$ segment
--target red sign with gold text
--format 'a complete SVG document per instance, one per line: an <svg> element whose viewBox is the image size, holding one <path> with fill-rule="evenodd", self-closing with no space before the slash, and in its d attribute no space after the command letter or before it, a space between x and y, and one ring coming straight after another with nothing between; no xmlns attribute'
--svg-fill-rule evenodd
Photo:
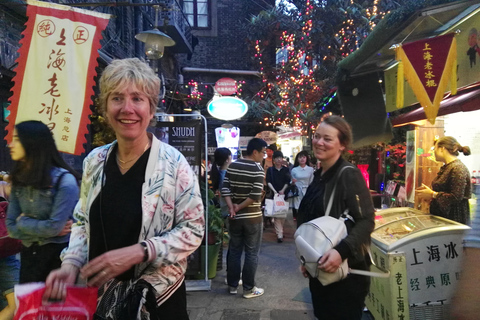
<svg viewBox="0 0 480 320"><path fill-rule="evenodd" d="M91 112L89 107L92 102L95 71L100 45L101 33L107 25L110 15L74 8L68 6L29 0L27 8L28 19L21 43L20 55L14 79L13 95L11 99L7 141L11 141L15 124L27 120L39 120L48 125L53 134L59 151L78 155L83 152L83 145L86 141L88 116Z"/></svg>
<svg viewBox="0 0 480 320"><path fill-rule="evenodd" d="M215 84L215 90L221 95L232 95L236 93L237 93L237 81L233 79L229 78L220 78Z"/></svg>
<svg viewBox="0 0 480 320"><path fill-rule="evenodd" d="M455 41L454 33L409 43L397 48L397 60L400 60L404 66L404 75L412 88L420 103L424 108L426 114L430 122L434 122L437 114L439 105L446 88L452 77L456 72L452 69L456 68L456 41ZM456 90L456 81L452 81L452 95Z"/></svg>

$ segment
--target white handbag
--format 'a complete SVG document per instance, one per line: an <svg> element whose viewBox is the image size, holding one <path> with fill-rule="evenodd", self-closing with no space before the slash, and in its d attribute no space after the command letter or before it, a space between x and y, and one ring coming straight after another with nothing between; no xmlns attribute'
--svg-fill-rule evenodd
<svg viewBox="0 0 480 320"><path fill-rule="evenodd" d="M296 255L311 276L317 278L324 286L343 279L348 275L348 262L346 258L337 270L331 274L318 269L318 262L324 253L328 251L338 244L341 240L347 236L347 230L344 221L328 216L323 216L302 224L295 233Z"/></svg>
<svg viewBox="0 0 480 320"><path fill-rule="evenodd" d="M321 271L318 267L318 261L322 258L323 254L336 246L348 235L345 223L347 219L355 222L353 218L348 213L348 208L339 219L334 218L329 215L332 206L336 188L335 184L324 216L312 220L302 224L295 233L296 255L309 274L317 279L325 286L338 281L345 279L349 273L369 276L382 277L389 277L389 272L385 273L379 273L353 269L348 268L348 259L345 259L337 270L332 273ZM340 171L339 176L344 171L345 167Z"/></svg>

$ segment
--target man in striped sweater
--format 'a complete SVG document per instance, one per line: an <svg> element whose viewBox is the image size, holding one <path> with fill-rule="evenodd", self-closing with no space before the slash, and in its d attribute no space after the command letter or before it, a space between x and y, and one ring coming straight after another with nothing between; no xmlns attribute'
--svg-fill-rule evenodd
<svg viewBox="0 0 480 320"><path fill-rule="evenodd" d="M254 138L248 142L246 157L230 164L227 170L221 192L229 208L229 247L227 257L227 279L230 294L236 294L241 274L243 283L243 298L252 298L260 296L265 292L262 288L255 287L255 277L258 261L258 253L260 248L263 230L262 225L263 220L260 206L264 179L264 171L260 164L264 157L267 145L265 140ZM245 248L245 257L242 273L241 261L242 253Z"/></svg>

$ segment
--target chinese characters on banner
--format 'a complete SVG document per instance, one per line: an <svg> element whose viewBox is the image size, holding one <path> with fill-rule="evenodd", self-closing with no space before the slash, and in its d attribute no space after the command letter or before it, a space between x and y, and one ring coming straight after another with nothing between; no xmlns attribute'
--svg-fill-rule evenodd
<svg viewBox="0 0 480 320"><path fill-rule="evenodd" d="M457 84L456 80L457 56L456 41L453 33L446 35L414 42L403 45L396 48L396 60L398 60L400 65L397 80L399 86L403 86L403 75L406 78L421 105L423 107L428 120L434 125L440 104L449 83L452 95L456 94ZM397 90L397 95L404 95L404 89Z"/></svg>
<svg viewBox="0 0 480 320"><path fill-rule="evenodd" d="M110 15L49 3L29 0L27 8L28 21L21 42L20 56L14 79L15 83L11 100L7 142L11 142L14 124L28 120L39 120L48 125L54 136L59 151L77 155L82 154L87 130L88 116L91 112L89 107L92 101L95 71L100 43L101 33L107 25Z"/></svg>

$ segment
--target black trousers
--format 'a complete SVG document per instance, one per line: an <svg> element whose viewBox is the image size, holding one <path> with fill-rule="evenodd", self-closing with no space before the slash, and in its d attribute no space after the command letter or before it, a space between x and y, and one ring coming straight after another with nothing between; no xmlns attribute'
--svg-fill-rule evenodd
<svg viewBox="0 0 480 320"><path fill-rule="evenodd" d="M33 244L29 247L23 246L20 256L21 259L19 283L38 282L44 282L51 271L61 267L60 252L69 244L68 243L52 243L43 245Z"/></svg>
<svg viewBox="0 0 480 320"><path fill-rule="evenodd" d="M158 314L161 320L190 320L187 312L186 289L185 280L180 287L174 292L170 298L157 308Z"/></svg>
<svg viewBox="0 0 480 320"><path fill-rule="evenodd" d="M309 283L312 299L315 317L320 320L361 320L365 304L364 302L369 290L370 278L358 275L349 275L347 278L341 281L324 286L315 278L310 278Z"/></svg>

